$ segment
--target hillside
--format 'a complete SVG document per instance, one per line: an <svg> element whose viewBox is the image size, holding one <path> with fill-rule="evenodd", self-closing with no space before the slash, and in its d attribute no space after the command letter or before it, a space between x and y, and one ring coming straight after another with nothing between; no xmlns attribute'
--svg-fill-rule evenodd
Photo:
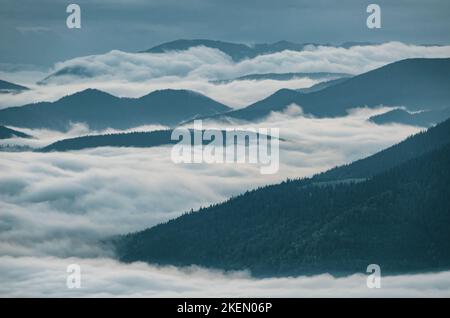
<svg viewBox="0 0 450 318"><path fill-rule="evenodd" d="M435 149L406 161L392 168L388 167L367 181L353 182L317 183L310 179L292 181L251 191L223 203L204 208L138 233L123 236L115 240L117 255L124 262L140 261L181 266L195 264L203 266L231 270L250 269L256 276L289 275L299 275L328 272L337 275L364 271L368 264L375 263L380 265L384 273L394 273L446 269L450 268L450 251L447 246L450 239L450 208L448 204L450 175L450 144L443 143ZM408 139L405 143L411 144L412 140L419 139L418 147L427 132ZM441 137L435 130L433 136Z"/></svg>
<svg viewBox="0 0 450 318"><path fill-rule="evenodd" d="M323 173L316 175L313 179L317 181L325 181L347 179L354 179L367 178L383 172L407 161L425 154L441 147L450 142L450 120L446 120L440 124L427 130L409 137L403 141L366 158L361 159L347 165L339 166Z"/></svg>

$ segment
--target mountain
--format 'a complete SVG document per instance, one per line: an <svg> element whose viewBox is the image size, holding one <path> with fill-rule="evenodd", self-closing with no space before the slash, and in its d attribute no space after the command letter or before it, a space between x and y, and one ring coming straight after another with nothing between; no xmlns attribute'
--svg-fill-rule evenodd
<svg viewBox="0 0 450 318"><path fill-rule="evenodd" d="M450 58L441 59L408 59L389 64L377 69L351 78L347 80L322 90L305 94L294 90L284 89L277 91L272 95L245 108L228 113L227 116L240 119L251 120L266 116L272 111L280 111L292 103L302 106L304 112L319 117L332 117L345 115L348 109L365 106L374 107L381 105L392 106L404 106L413 111L424 110L433 110L448 107L450 100Z"/></svg>
<svg viewBox="0 0 450 318"><path fill-rule="evenodd" d="M141 53L163 53L173 51L184 51L190 48L199 46L203 46L214 49L217 49L230 56L235 61L241 60L247 58L255 57L256 52L249 46L244 44L239 44L227 42L211 40L201 39L195 39L191 40L183 39L173 41L161 44L153 47Z"/></svg>
<svg viewBox="0 0 450 318"><path fill-rule="evenodd" d="M410 112L406 110L402 109L395 109L382 114L370 117L369 120L379 125L396 123L426 127L430 127L449 118L450 118L450 108L446 108L444 109L434 110L415 112Z"/></svg>
<svg viewBox="0 0 450 318"><path fill-rule="evenodd" d="M201 46L219 50L230 57L233 61L238 62L247 59L253 58L260 55L275 53L287 50L296 51L302 51L309 46L330 46L347 48L355 46L373 45L367 42L348 42L341 45L322 44L312 43L295 43L287 41L280 41L273 43L265 44L267 43L250 45L240 43L236 43L204 39L181 39L164 43L138 53L161 53L179 51L185 51L191 48ZM74 77L80 79L87 78L91 78L95 76L95 72L87 66L68 66L60 69L41 80L36 84L45 85L54 81L59 83L67 80L69 83Z"/></svg>
<svg viewBox="0 0 450 318"><path fill-rule="evenodd" d="M313 177L311 181L325 181L363 179L369 178L415 158L422 156L441 147L450 142L450 120L447 120L435 126L409 137L403 141L366 158L359 160L347 165L336 167Z"/></svg>
<svg viewBox="0 0 450 318"><path fill-rule="evenodd" d="M228 270L249 269L256 276L279 276L327 273L338 275L365 271L368 264L380 264L383 273L399 273L448 269L450 265L450 231L450 207L448 203L450 175L450 144L446 143L435 149L384 171L364 181L354 182L315 183L308 179L289 181L248 192L223 203L210 206L140 232L119 237L113 240L118 259L126 262L141 261L164 265L187 266L192 264Z"/></svg>
<svg viewBox="0 0 450 318"><path fill-rule="evenodd" d="M184 51L196 46L203 46L214 49L217 49L230 56L235 61L239 61L250 58L253 58L259 55L281 52L285 50L298 51L303 51L309 45L333 46L329 44L299 43L295 43L287 41L280 41L268 44L258 44L250 45L203 39L181 39L161 44L142 52L145 53L161 53L173 51ZM358 45L371 45L370 43L358 42L346 42L341 47L347 48Z"/></svg>
<svg viewBox="0 0 450 318"><path fill-rule="evenodd" d="M2 126L0 126L0 139L7 139L16 137L23 138L31 138L31 136L22 132L15 130Z"/></svg>
<svg viewBox="0 0 450 318"><path fill-rule="evenodd" d="M68 151L79 150L98 147L140 147L147 148L168 145L172 145L181 142L184 144L189 143L189 141L172 140L171 136L173 131L171 128L167 130L162 130L146 132L136 132L109 134L97 135L91 135L65 139L58 141L38 150L39 152L64 151ZM242 142L247 134L246 130L234 130L233 134L239 137L237 142ZM218 130L215 132L222 134L224 144L226 144L226 130ZM194 129L189 129L191 136L190 144L192 144L194 137ZM258 141L251 135L246 143L252 141L256 142ZM208 144L212 141L206 140L201 140L204 145ZM257 133L255 136L257 138L261 135ZM198 129L197 133L201 133ZM270 140L270 136L266 137ZM280 141L284 141L283 139L279 139ZM202 129L202 134L205 132Z"/></svg>
<svg viewBox="0 0 450 318"><path fill-rule="evenodd" d="M93 89L88 89L62 98L55 102L43 102L17 107L13 107L0 110L0 124L34 128L45 128L61 130L69 129L71 123L86 123L90 128L97 129L113 128L124 129L149 124L175 125L180 122L192 119L199 116L207 116L229 111L230 108L205 96L195 92L184 90L159 90L139 98L119 98L104 92Z"/></svg>
<svg viewBox="0 0 450 318"><path fill-rule="evenodd" d="M8 93L12 93L14 94L19 93L23 91L28 90L28 88L23 86L19 85L9 82L1 80L0 81L0 94Z"/></svg>
<svg viewBox="0 0 450 318"><path fill-rule="evenodd" d="M211 81L212 83L219 84L226 84L234 81L253 80L267 80L286 81L291 80L297 78L304 78L306 77L311 79L322 80L329 80L352 77L351 75L343 73L321 72L314 73L271 73L255 74L251 74L239 77L233 79L219 80Z"/></svg>
<svg viewBox="0 0 450 318"><path fill-rule="evenodd" d="M169 144L174 144L178 141L172 141L171 136L172 130L158 130L160 131L144 132L137 132L123 133L99 135L91 135L72 138L61 140L51 144L38 150L42 152L63 151L68 151L79 150L98 147L154 147Z"/></svg>

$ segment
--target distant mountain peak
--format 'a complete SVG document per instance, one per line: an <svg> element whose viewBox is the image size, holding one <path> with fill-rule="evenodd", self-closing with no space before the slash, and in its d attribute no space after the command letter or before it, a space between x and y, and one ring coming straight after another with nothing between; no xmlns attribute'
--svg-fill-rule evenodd
<svg viewBox="0 0 450 318"><path fill-rule="evenodd" d="M118 99L118 97L98 89L92 88L88 88L81 91L76 92L72 94L67 95L60 99L61 100L72 99L70 100L79 99L96 99L96 100L100 98L103 99Z"/></svg>

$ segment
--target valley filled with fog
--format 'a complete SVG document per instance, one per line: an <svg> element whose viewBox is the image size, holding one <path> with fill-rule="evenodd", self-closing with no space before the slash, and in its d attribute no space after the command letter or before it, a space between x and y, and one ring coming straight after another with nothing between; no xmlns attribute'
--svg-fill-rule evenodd
<svg viewBox="0 0 450 318"><path fill-rule="evenodd" d="M203 127L217 129L280 128L279 171L275 174L263 175L257 164L176 164L171 161L171 145L148 148L122 147L101 147L65 152L45 152L33 151L60 140L79 136L170 129L166 125L152 124L124 129L94 129L84 123L74 122L66 131L10 126L33 137L0 139L0 146L12 145L27 146L28 151L0 151L0 296L134 296L201 297L205 296L262 297L340 296L347 297L450 296L450 272L428 273L383 277L383 288L375 290L366 289L366 275L358 274L338 278L328 275L268 278L256 278L248 271L226 272L198 267L157 266L140 262L128 264L117 261L112 250L100 242L114 236L143 230L177 217L186 212L222 202L245 191L286 180L306 177L374 154L427 128L397 123L381 125L368 120L373 116L405 105L381 105L373 109L362 105L348 110L345 116L320 118L304 113L301 105L292 104L281 111L274 111L263 118L250 122L237 119L225 122L211 118L204 120ZM0 71L0 78L25 85L31 89L18 94L0 94L0 108L56 100L87 88L95 88L120 97L139 97L159 89L187 89L200 93L235 109L243 108L268 96L283 88L304 89L319 83L364 73L393 62L409 58L441 58L450 56L450 46L424 46L390 42L378 45L344 47L310 46L302 51L284 51L236 61L221 51L201 46L184 51L160 53L130 53L115 50L104 54L81 57L57 63L50 69ZM73 263L82 267L82 289L72 290L66 288L66 266ZM286 79L271 78L270 73L299 73ZM251 74L269 74L259 79L238 79ZM307 75L318 72L327 73L320 76Z"/></svg>

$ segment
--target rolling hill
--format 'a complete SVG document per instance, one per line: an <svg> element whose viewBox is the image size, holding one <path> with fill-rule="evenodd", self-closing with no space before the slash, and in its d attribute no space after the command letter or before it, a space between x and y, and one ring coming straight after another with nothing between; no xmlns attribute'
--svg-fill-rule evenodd
<svg viewBox="0 0 450 318"><path fill-rule="evenodd" d="M44 128L60 130L67 130L72 123L86 123L90 128L97 129L113 128L125 129L147 124L157 124L173 126L181 122L201 116L207 116L229 111L230 108L205 96L195 92L184 90L164 90L156 91L139 98L119 98L104 92L93 89L88 89L62 98L54 102L43 102L17 107L12 107L0 110L0 124L31 128Z"/></svg>

